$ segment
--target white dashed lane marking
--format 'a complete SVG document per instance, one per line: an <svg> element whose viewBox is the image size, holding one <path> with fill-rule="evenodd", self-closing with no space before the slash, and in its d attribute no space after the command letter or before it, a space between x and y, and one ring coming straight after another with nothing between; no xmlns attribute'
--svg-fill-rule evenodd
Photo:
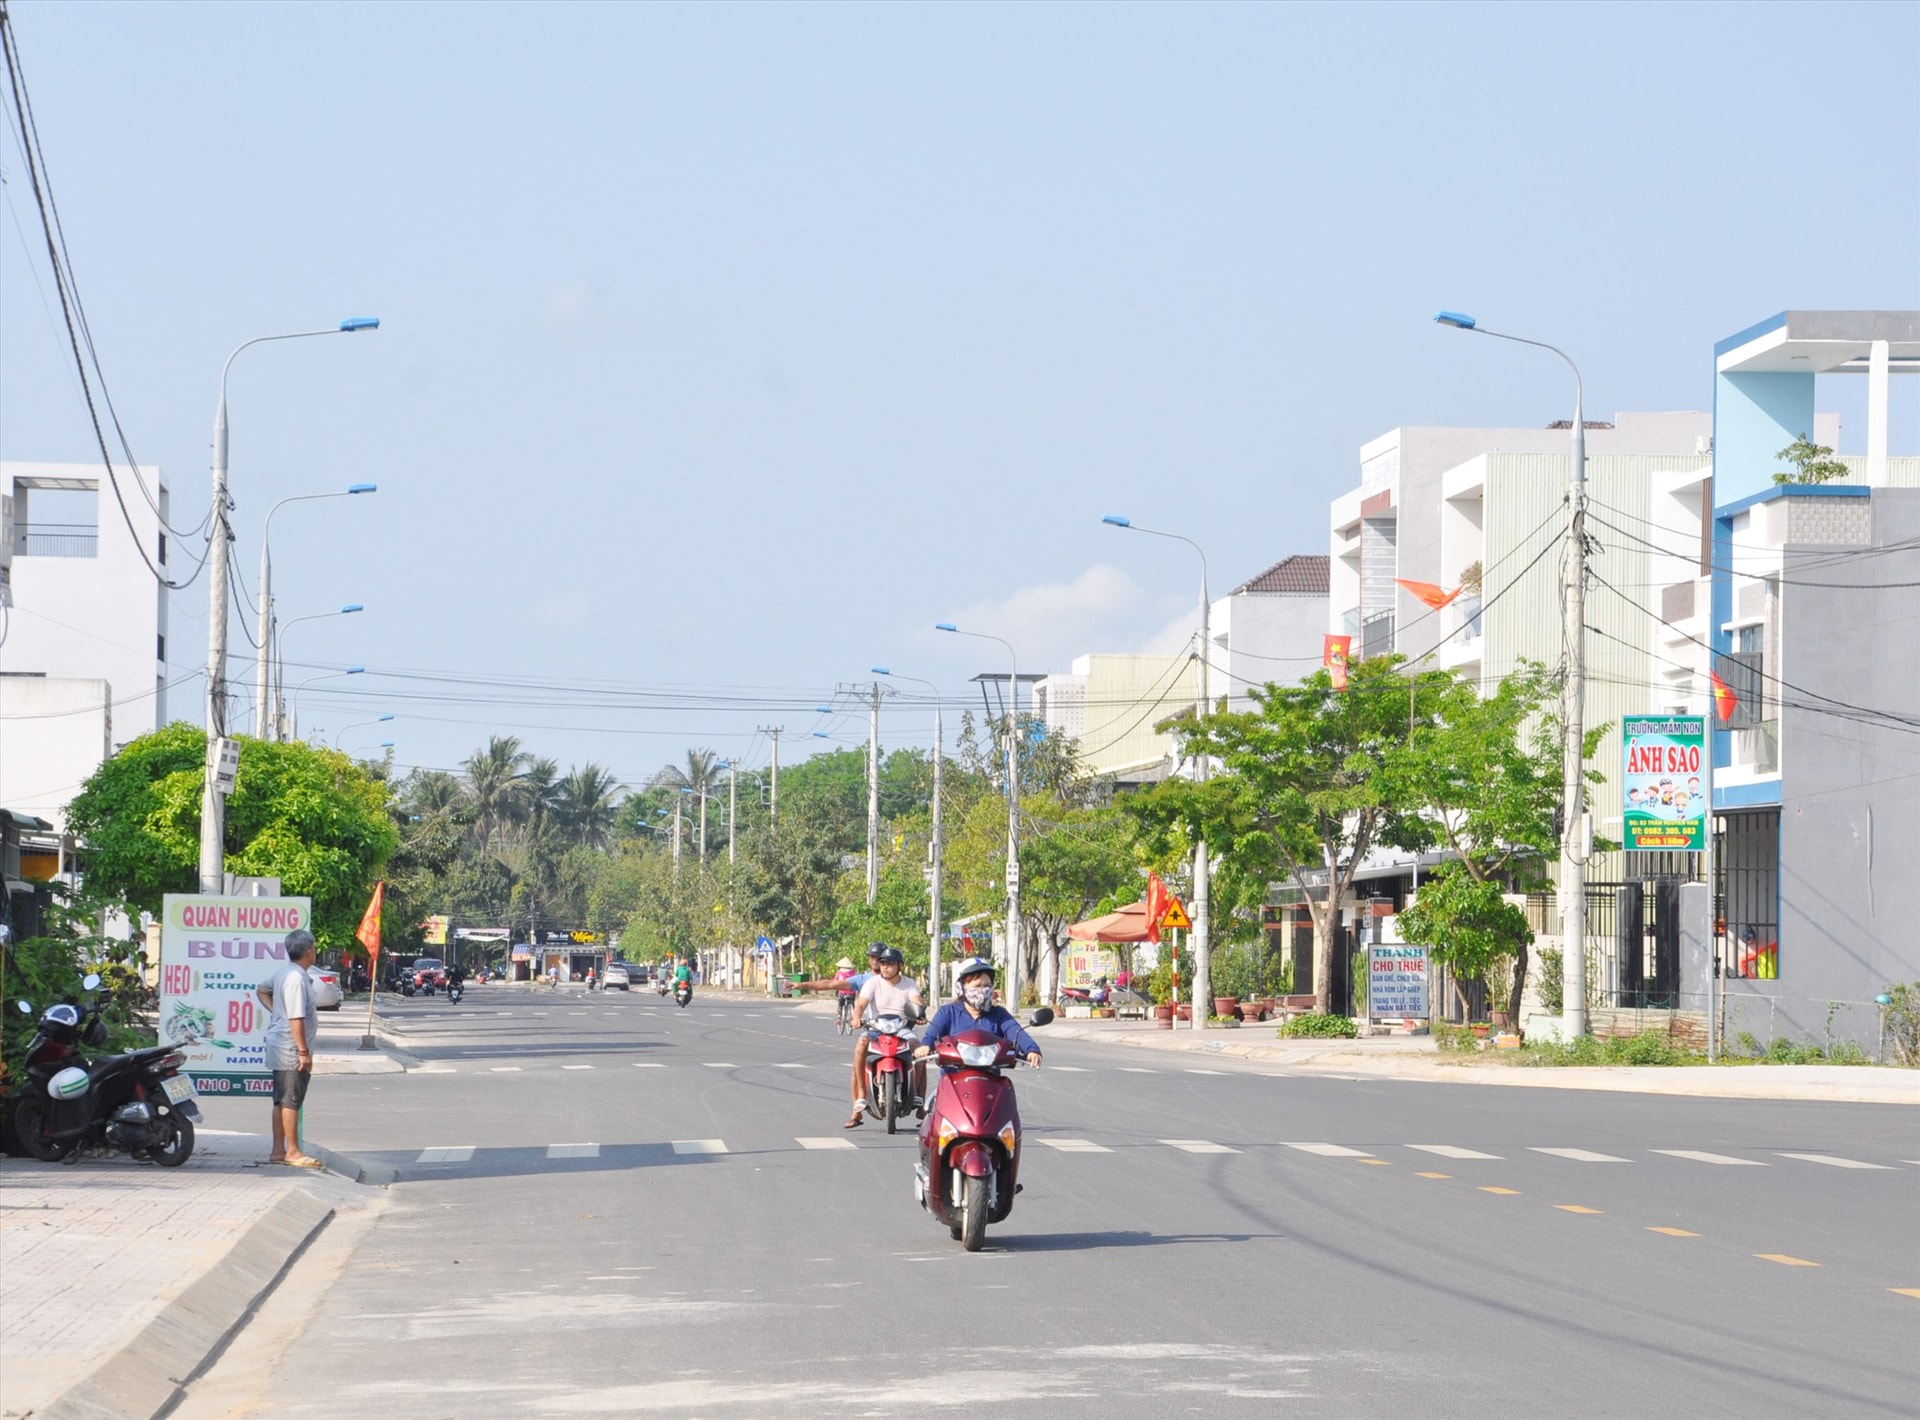
<svg viewBox="0 0 1920 1420"><path fill-rule="evenodd" d="M420 1152L417 1163L458 1163L470 1161L475 1151L473 1146L428 1147Z"/></svg>
<svg viewBox="0 0 1920 1420"><path fill-rule="evenodd" d="M600 1153L600 1146L596 1143L551 1144L546 1151L547 1159L588 1158L597 1158Z"/></svg>
<svg viewBox="0 0 1920 1420"><path fill-rule="evenodd" d="M857 1148L851 1140L840 1136L822 1136L818 1137L797 1137L795 1142L807 1150L833 1150L842 1149L851 1150Z"/></svg>
<svg viewBox="0 0 1920 1420"><path fill-rule="evenodd" d="M728 1150L724 1141L717 1139L671 1141L674 1154L685 1156L726 1154Z"/></svg>
<svg viewBox="0 0 1920 1420"><path fill-rule="evenodd" d="M1063 1152L1088 1153L1112 1153L1111 1149L1084 1139L1057 1138L1043 1138L1035 1141L1053 1149Z"/></svg>
<svg viewBox="0 0 1920 1420"><path fill-rule="evenodd" d="M1830 1155L1807 1153L1783 1153L1779 1156L1839 1168L1861 1170L1890 1170L1891 1166L1860 1161Z"/></svg>
<svg viewBox="0 0 1920 1420"><path fill-rule="evenodd" d="M1406 1147L1456 1160L1500 1160L1500 1156L1451 1145L1437 1145L1415 1144Z"/></svg>
<svg viewBox="0 0 1920 1420"><path fill-rule="evenodd" d="M1356 1158L1373 1157L1369 1152L1331 1143L1311 1142L1284 1142L1287 1148L1325 1157L1347 1157Z"/></svg>
<svg viewBox="0 0 1920 1420"><path fill-rule="evenodd" d="M1529 1146L1531 1151L1579 1162L1594 1163L1625 1163L1630 1161L1619 1157L1582 1149Z"/></svg>
<svg viewBox="0 0 1920 1420"><path fill-rule="evenodd" d="M1712 1165L1727 1166L1766 1166L1763 1161L1752 1160L1703 1151L1670 1149L1654 1149L1649 1152Z"/></svg>
<svg viewBox="0 0 1920 1420"><path fill-rule="evenodd" d="M1240 1150L1220 1144L1202 1140L1184 1140L1162 1139L1161 1143L1185 1152L1199 1154L1239 1154Z"/></svg>

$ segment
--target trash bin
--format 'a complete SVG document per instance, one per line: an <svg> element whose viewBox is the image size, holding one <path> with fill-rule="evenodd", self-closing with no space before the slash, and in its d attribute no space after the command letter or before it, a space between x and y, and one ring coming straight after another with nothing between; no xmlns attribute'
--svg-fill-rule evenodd
<svg viewBox="0 0 1920 1420"><path fill-rule="evenodd" d="M780 993L782 997L793 997L800 994L796 988L807 979L804 973L789 973L785 978L785 982Z"/></svg>

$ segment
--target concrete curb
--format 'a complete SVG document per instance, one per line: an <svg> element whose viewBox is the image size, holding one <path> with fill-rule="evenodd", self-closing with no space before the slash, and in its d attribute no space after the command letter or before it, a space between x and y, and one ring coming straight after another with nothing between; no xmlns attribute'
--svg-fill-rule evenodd
<svg viewBox="0 0 1920 1420"><path fill-rule="evenodd" d="M1301 1073L1432 1083L1582 1090L1702 1098L1920 1105L1920 1072L1873 1066L1826 1067L1840 1075L1806 1080L1782 1072L1802 1067L1755 1065L1704 1067L1535 1067L1446 1060L1433 1049L1372 1051L1358 1045L1298 1049L1218 1038L1238 1034L1225 1030L1196 1041L1189 1032L1093 1030L1057 1020L1043 1029L1047 1035L1096 1043L1245 1060L1274 1065Z"/></svg>
<svg viewBox="0 0 1920 1420"><path fill-rule="evenodd" d="M208 1368L336 1212L331 1204L304 1189L296 1189L282 1198L244 1233L226 1254L129 1342L36 1414L46 1420L147 1420L171 1409L190 1382Z"/></svg>

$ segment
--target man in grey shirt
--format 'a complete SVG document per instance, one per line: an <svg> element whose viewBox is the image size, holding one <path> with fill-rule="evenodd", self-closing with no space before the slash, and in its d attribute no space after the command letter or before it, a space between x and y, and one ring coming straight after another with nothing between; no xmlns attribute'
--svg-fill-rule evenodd
<svg viewBox="0 0 1920 1420"><path fill-rule="evenodd" d="M318 1027L308 968L314 956L315 940L309 931L298 929L288 934L285 944L288 965L256 989L257 998L271 1013L265 1036L266 1062L273 1078L271 1163L315 1170L324 1166L299 1149L299 1119L312 1069L312 1043Z"/></svg>

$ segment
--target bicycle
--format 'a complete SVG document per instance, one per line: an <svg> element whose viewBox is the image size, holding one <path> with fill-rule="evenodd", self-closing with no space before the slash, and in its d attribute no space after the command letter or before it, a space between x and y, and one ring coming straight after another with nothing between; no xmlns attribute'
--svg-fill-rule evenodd
<svg viewBox="0 0 1920 1420"><path fill-rule="evenodd" d="M837 1030L843 1035L852 1033L855 1028L853 1017L854 993L840 991L837 995Z"/></svg>

